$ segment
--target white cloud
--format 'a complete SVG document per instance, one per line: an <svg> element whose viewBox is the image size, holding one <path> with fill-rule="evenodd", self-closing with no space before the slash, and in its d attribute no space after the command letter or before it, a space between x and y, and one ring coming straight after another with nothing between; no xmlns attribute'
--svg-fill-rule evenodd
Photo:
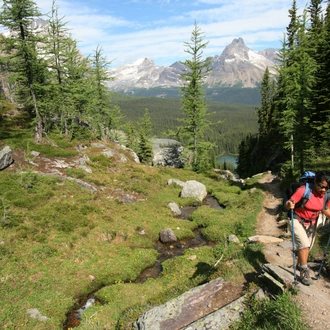
<svg viewBox="0 0 330 330"><path fill-rule="evenodd" d="M113 63L114 67L146 56L153 59L158 64L171 64L176 60L182 60L187 55L184 51L184 42L189 41L195 19L205 34L205 38L210 43L205 51L205 55L220 55L224 47L230 43L235 38L242 37L246 45L255 50L260 50L275 45L279 47L289 21L288 12L292 5L292 0L265 1L261 0L136 0L114 0L108 1L68 0L57 0L56 4L59 8L59 16L65 16L63 20L67 25L74 38L79 42L78 46L85 55L91 54L99 44L109 60L116 59ZM52 0L35 0L42 13L50 12ZM301 10L305 8L307 1L297 0L297 7ZM95 7L98 2L103 7ZM133 9L138 9L138 14Z"/></svg>

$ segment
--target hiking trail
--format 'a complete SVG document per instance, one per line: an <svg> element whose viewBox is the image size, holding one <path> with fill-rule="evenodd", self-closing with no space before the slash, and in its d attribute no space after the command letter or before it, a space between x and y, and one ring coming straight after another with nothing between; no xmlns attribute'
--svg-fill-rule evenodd
<svg viewBox="0 0 330 330"><path fill-rule="evenodd" d="M283 193L281 192L279 179L271 173L268 173L259 180L266 197L263 203L263 209L258 216L258 222L256 230L256 235L263 235L276 237L280 237L284 240L281 244L277 243L266 243L264 246L264 251L267 262L281 266L292 268L293 274L293 259L291 235L287 230L287 225L279 221ZM299 271L297 268L297 285L298 293L294 298L297 305L301 307L305 322L313 329L320 329L318 330L330 329L330 284L329 275L323 273L323 277L313 281L313 285L306 286L299 282ZM317 274L319 267L311 269Z"/></svg>

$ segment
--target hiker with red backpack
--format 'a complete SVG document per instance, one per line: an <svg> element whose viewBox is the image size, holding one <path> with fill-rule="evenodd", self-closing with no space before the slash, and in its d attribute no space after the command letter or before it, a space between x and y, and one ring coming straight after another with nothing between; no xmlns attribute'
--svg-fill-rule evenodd
<svg viewBox="0 0 330 330"><path fill-rule="evenodd" d="M300 267L300 276L301 282L305 285L309 285L313 284L308 267L308 262L309 252L313 246L316 234L317 224L318 217L323 215L327 218L330 218L330 201L327 193L330 183L330 178L329 171L321 171L316 174L312 184L308 188L308 184L302 185L291 195L290 199L286 201L285 205L288 210L291 210L291 230L298 258L298 264ZM307 188L311 191L306 192Z"/></svg>

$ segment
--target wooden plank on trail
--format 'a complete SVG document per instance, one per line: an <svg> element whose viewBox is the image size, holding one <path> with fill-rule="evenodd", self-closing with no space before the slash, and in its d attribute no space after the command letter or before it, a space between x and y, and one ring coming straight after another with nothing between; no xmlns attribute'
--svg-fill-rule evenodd
<svg viewBox="0 0 330 330"><path fill-rule="evenodd" d="M267 283L272 285L276 290L277 291L283 292L288 289L292 287L293 280L293 275L292 270L273 264L264 264L262 268L263 272L261 276Z"/></svg>

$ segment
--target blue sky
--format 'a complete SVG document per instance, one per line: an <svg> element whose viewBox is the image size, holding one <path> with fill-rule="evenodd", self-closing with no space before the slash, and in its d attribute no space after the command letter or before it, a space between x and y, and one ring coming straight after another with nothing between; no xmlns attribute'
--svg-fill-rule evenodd
<svg viewBox="0 0 330 330"><path fill-rule="evenodd" d="M170 65L178 60L184 60L188 57L184 50L184 42L189 41L195 20L205 35L205 41L210 41L204 52L205 56L211 56L220 55L225 47L235 38L242 37L247 46L256 51L271 47L279 48L289 22L288 11L292 5L292 0L278 0L274 1L254 0L132 0L56 0L60 16L65 16L63 20L72 33L72 37L78 41L78 46L84 55L92 54L98 45L102 47L103 53L111 63L111 67L116 67L144 57L152 58L157 65ZM50 12L52 0L34 0L42 13ZM297 7L302 11L309 2L297 0Z"/></svg>

